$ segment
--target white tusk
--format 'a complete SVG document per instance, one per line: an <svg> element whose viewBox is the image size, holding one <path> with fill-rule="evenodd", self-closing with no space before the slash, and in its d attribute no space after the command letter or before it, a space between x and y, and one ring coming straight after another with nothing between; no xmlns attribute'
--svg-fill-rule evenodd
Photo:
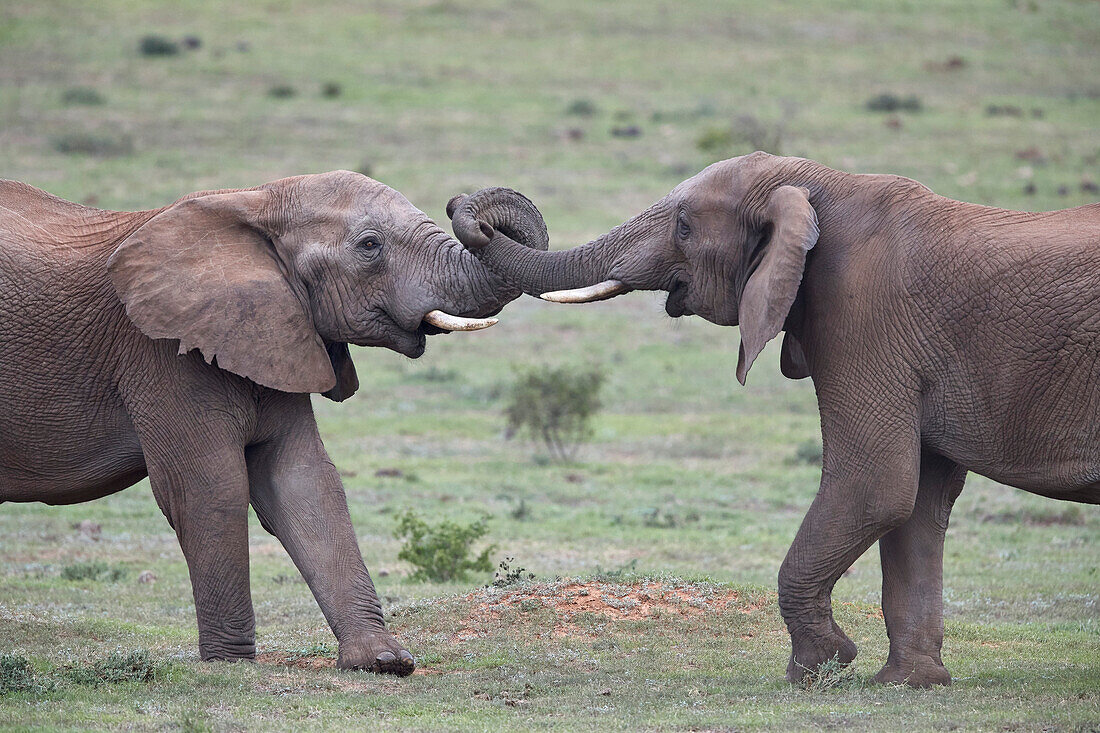
<svg viewBox="0 0 1100 733"><path fill-rule="evenodd" d="M629 291L631 288L619 280L611 279L587 287L543 293L539 297L547 301L559 303L585 303L608 299Z"/></svg>
<svg viewBox="0 0 1100 733"><path fill-rule="evenodd" d="M424 321L436 327L449 331L474 331L490 327L499 322L497 318L468 318L457 316L438 310L432 310L423 316Z"/></svg>

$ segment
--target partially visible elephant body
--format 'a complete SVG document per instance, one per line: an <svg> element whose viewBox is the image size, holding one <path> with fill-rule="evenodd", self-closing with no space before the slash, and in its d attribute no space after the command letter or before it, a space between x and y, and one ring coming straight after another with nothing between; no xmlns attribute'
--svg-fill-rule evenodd
<svg viewBox="0 0 1100 733"><path fill-rule="evenodd" d="M94 499L125 488L147 475L140 441L125 404L123 381L127 362L159 364L164 347L144 338L128 320L107 276L106 261L113 251L111 241L124 238L156 212L125 214L95 212L14 182L0 183L0 350L0 492L0 501L44 501L58 505Z"/></svg>
<svg viewBox="0 0 1100 733"><path fill-rule="evenodd" d="M484 318L517 295L396 191L358 174L344 171L275 181L253 189L196 193L162 209L134 213L91 210L14 181L0 183L0 501L81 502L119 491L148 475L156 500L178 536L192 578L202 659L237 659L254 657L254 618L249 588L247 512L251 502L264 528L278 537L310 586L339 643L339 666L400 674L412 673L413 658L388 631L350 521L340 477L321 443L310 402L311 391L346 400L359 387L347 344L385 346L415 358L423 352L426 335L492 325ZM546 236L536 209L521 197L528 231ZM478 209L495 218L504 210Z"/></svg>
<svg viewBox="0 0 1100 733"><path fill-rule="evenodd" d="M736 376L742 381L765 343L785 329L780 366L789 378L812 377L819 401L824 451L821 487L779 572L779 601L794 645L787 676L793 681L835 656L846 663L857 649L832 620L831 591L839 576L878 539L883 564L883 609L891 643L889 659L877 679L923 686L951 681L942 663L942 550L949 514L968 470L1052 498L1100 504L1100 204L1049 213L1022 213L957 202L937 195L915 181L895 176L846 174L808 160L755 154L714 164L638 215L589 244L557 252L527 252L492 227L472 228L461 211L455 218L455 233L491 269L525 292L560 302L585 302L637 289L667 289L666 311L673 317L696 314L721 325L740 325L742 344Z"/></svg>

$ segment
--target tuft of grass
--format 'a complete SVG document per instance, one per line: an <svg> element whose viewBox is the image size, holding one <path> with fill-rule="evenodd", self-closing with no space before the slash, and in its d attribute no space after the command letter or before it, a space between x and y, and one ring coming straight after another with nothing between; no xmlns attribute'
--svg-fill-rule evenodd
<svg viewBox="0 0 1100 733"><path fill-rule="evenodd" d="M286 99L296 96L297 92L295 88L288 84L279 84L271 86L266 93L270 97L278 99Z"/></svg>
<svg viewBox="0 0 1100 733"><path fill-rule="evenodd" d="M922 104L919 98L914 95L903 97L890 93L882 93L867 100L865 106L869 111L882 112L916 112L922 110Z"/></svg>
<svg viewBox="0 0 1100 733"><path fill-rule="evenodd" d="M443 582L466 578L470 572L489 572L493 567L488 555L496 548L492 544L471 560L472 544L488 533L487 516L465 526L447 519L435 525L429 525L414 511L410 509L398 517L394 537L405 540L397 559L408 562L417 568L411 577L415 579Z"/></svg>
<svg viewBox="0 0 1100 733"><path fill-rule="evenodd" d="M23 656L15 654L2 654L0 658L0 696L10 693L23 692L38 693L47 691L53 688L53 682L40 679L34 666Z"/></svg>
<svg viewBox="0 0 1100 733"><path fill-rule="evenodd" d="M590 117L598 113L598 107L592 100L584 98L579 98L572 101L566 108L566 114L573 116Z"/></svg>
<svg viewBox="0 0 1100 733"><path fill-rule="evenodd" d="M166 670L167 665L154 659L147 650L139 649L125 653L114 651L104 659L96 662L69 667L65 671L65 676L75 684L94 687L109 684L125 682L151 682L162 676Z"/></svg>
<svg viewBox="0 0 1100 733"><path fill-rule="evenodd" d="M78 154L102 157L111 157L128 155L133 152L133 143L131 138L125 135L103 134L96 134L84 132L72 132L59 135L52 139L52 147L59 152L67 154Z"/></svg>
<svg viewBox="0 0 1100 733"><path fill-rule="evenodd" d="M147 56L169 56L178 54L180 51L180 47L178 43L164 36L152 34L143 37L139 44L139 50L142 55Z"/></svg>
<svg viewBox="0 0 1100 733"><path fill-rule="evenodd" d="M61 98L64 104L69 105L100 106L104 104L106 100L102 94L92 87L83 86L70 88L64 91Z"/></svg>
<svg viewBox="0 0 1100 733"><path fill-rule="evenodd" d="M815 693L838 689L853 690L859 689L864 686L862 680L857 676L853 665L840 662L839 657L835 654L834 657L821 664L817 669L809 670L800 683L801 688L808 692Z"/></svg>
<svg viewBox="0 0 1100 733"><path fill-rule="evenodd" d="M91 581L118 582L126 578L129 570L120 566L113 566L101 561L92 561L90 562L80 562L67 565L61 569L61 578L68 581Z"/></svg>

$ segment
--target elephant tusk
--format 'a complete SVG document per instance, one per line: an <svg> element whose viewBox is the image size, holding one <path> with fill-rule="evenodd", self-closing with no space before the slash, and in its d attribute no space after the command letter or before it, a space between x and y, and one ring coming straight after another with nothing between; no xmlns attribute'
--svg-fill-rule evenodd
<svg viewBox="0 0 1100 733"><path fill-rule="evenodd" d="M448 331L474 331L490 327L499 322L497 318L469 318L453 315L440 310L433 310L422 316L424 321L438 328Z"/></svg>
<svg viewBox="0 0 1100 733"><path fill-rule="evenodd" d="M539 297L547 301L559 303L583 303L599 301L611 298L631 290L629 286L619 280L611 279L587 287L543 293Z"/></svg>

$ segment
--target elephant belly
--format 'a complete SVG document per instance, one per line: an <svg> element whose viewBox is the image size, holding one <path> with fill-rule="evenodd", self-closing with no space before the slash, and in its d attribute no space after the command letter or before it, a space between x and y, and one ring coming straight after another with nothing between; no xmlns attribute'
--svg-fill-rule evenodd
<svg viewBox="0 0 1100 733"><path fill-rule="evenodd" d="M5 446L0 454L0 501L38 501L48 504L71 504L97 499L128 487L139 481L147 475L144 459L140 451L121 450L116 445L99 445L91 447L83 446L63 456L54 451L33 455L11 450L11 446Z"/></svg>
<svg viewBox="0 0 1100 733"><path fill-rule="evenodd" d="M922 410L922 443L971 471L1001 483L1051 498L1100 504L1100 390L1088 383L1070 384L1049 380L1040 389L1033 379L1019 382L1029 386L1018 393L976 389L938 389L927 395Z"/></svg>
<svg viewBox="0 0 1100 733"><path fill-rule="evenodd" d="M146 476L145 461L138 438L122 406L110 400L61 399L57 400L30 400L33 390L25 390L20 403L18 392L5 404L0 404L0 501L39 501L51 504L69 504L95 499L126 488Z"/></svg>

